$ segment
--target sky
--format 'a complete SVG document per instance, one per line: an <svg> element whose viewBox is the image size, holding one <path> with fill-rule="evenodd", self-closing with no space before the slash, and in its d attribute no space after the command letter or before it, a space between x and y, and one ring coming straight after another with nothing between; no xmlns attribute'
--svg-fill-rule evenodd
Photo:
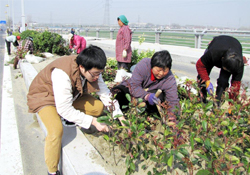
<svg viewBox="0 0 250 175"><path fill-rule="evenodd" d="M122 14L126 16L130 23L150 23L162 25L176 24L183 25L193 25L212 26L236 28L245 27L250 27L250 0L4 0L0 0L0 20L6 20L6 15L13 17L14 15L14 23L21 23L22 11L22 1L24 2L24 15L27 20L42 23L55 23L85 25L95 25L107 23L109 18L109 25L117 25L117 17ZM8 3L9 7L5 7Z"/></svg>

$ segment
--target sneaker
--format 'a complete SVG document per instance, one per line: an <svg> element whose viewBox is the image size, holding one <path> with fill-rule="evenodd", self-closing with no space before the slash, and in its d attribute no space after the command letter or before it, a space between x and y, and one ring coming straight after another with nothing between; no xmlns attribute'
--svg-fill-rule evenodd
<svg viewBox="0 0 250 175"><path fill-rule="evenodd" d="M52 174L48 172L48 175L60 175L60 172L57 170L55 174L54 173Z"/></svg>
<svg viewBox="0 0 250 175"><path fill-rule="evenodd" d="M62 122L63 125L67 127L75 127L76 125L76 124L65 119L61 118Z"/></svg>

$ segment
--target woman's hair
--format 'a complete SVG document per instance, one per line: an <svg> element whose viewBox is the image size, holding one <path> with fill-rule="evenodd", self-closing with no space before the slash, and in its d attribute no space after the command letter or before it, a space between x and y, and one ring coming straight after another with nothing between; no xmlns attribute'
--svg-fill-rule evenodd
<svg viewBox="0 0 250 175"><path fill-rule="evenodd" d="M82 51L81 51L79 55L77 56L76 61L79 67L79 65L82 65L85 69L85 71L87 71L93 68L102 69L104 69L106 65L107 60L104 51L100 48L96 46L92 45L90 45L90 46L86 48Z"/></svg>
<svg viewBox="0 0 250 175"><path fill-rule="evenodd" d="M237 72L239 68L243 66L243 60L242 55L239 55L239 54L235 52L230 49L229 49L226 54L224 58L222 60L222 67L225 67L228 71L232 73Z"/></svg>
<svg viewBox="0 0 250 175"><path fill-rule="evenodd" d="M169 70L171 69L172 65L172 59L170 53L166 50L162 50L164 51L159 51L155 53L152 57L151 62L151 66L152 68L156 66L162 68L169 68Z"/></svg>

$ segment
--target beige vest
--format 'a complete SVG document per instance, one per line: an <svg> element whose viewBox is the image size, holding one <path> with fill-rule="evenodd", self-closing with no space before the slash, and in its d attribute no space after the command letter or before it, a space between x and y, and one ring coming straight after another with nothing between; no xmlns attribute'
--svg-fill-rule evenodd
<svg viewBox="0 0 250 175"><path fill-rule="evenodd" d="M31 83L27 97L27 104L29 108L29 112L35 113L39 111L42 107L47 106L55 106L55 103L53 90L51 76L52 71L56 68L63 70L69 77L71 81L73 96L74 98L79 92L80 94L79 98L84 93L89 93L99 91L99 87L97 81L91 83L87 81L87 84L86 82L83 89L82 84L82 82L80 76L80 70L76 62L76 55L72 55L74 56L66 56L59 58L46 66L43 70L41 70Z"/></svg>

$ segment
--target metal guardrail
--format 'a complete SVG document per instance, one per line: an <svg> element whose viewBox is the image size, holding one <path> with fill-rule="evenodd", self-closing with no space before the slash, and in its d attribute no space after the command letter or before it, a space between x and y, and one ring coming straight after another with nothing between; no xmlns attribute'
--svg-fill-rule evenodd
<svg viewBox="0 0 250 175"><path fill-rule="evenodd" d="M250 31L242 31L220 30L204 30L182 29L165 29L161 30L157 29L143 29L137 28L135 29L131 29L133 33L132 38L133 41L139 41L139 37L145 38L144 42L153 43L157 43L161 44L168 45L184 46L192 48L205 49L210 41L216 36L221 35L228 35L232 36L236 38L241 42L243 49L243 53L250 54ZM82 29L76 29L76 34L84 36L100 38L104 38L115 39L119 28L101 29L99 28L88 28L84 30ZM70 29L56 28L49 28L48 31L62 34L66 34L70 33ZM43 31L46 29L38 29Z"/></svg>

